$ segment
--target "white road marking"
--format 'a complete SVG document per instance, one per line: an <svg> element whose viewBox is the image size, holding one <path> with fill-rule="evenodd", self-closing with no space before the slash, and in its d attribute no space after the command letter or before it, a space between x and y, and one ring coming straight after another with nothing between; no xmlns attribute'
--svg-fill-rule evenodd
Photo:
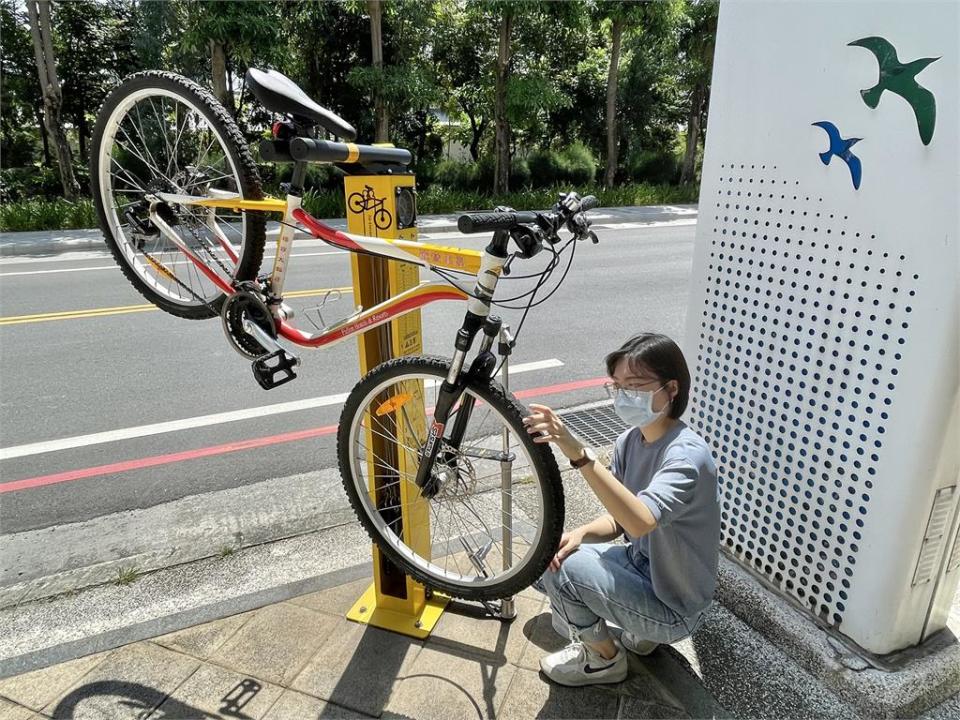
<svg viewBox="0 0 960 720"><path fill-rule="evenodd" d="M348 393L330 395L228 412L212 414L97 433L8 447L0 449L0 460L4 460L53 452L69 449L156 435L209 426L341 404L346 400ZM509 373L513 375L564 366L562 362L556 358L510 366Z"/></svg>
<svg viewBox="0 0 960 720"><path fill-rule="evenodd" d="M640 221L613 223L604 223L601 217L595 218L594 227L603 230L618 230L690 226L698 224L695 216L673 220L648 222ZM76 252L49 258L31 258L17 257L3 258L0 262L0 266L30 263L68 262L78 262L110 259L110 254L101 252L87 253ZM0 273L0 278L7 277L73 272L113 270L117 267L115 264L98 266L62 269L23 271ZM464 240L467 236L457 231L441 232L425 232L420 233L419 238L426 241L434 241L456 239ZM294 253L292 257L309 257L348 254L349 251L333 250L322 252ZM309 238L294 240L298 247L326 246L322 241ZM190 261L183 260L171 264L186 264ZM264 262L271 260L273 256L264 256Z"/></svg>

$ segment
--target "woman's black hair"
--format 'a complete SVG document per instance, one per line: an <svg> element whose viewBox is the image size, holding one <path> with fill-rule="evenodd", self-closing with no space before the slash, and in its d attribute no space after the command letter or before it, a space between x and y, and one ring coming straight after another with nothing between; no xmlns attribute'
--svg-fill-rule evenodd
<svg viewBox="0 0 960 720"><path fill-rule="evenodd" d="M688 404L690 385L690 374L684 357L680 348L673 340L663 334L645 333L629 339L619 349L607 354L605 361L608 375L612 378L621 359L626 359L629 369L638 374L645 370L651 372L664 383L674 380L678 383L679 389L671 404L669 417L677 419L682 415Z"/></svg>

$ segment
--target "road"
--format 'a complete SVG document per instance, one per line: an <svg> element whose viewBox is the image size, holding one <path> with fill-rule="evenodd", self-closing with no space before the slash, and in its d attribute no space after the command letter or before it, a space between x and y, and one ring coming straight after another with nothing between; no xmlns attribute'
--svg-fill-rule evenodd
<svg viewBox="0 0 960 720"><path fill-rule="evenodd" d="M249 364L227 345L218 321L182 320L148 307L104 252L76 252L37 258L0 258L0 535L76 522L201 494L335 466L335 427L341 407L338 395L348 392L358 378L356 341L350 340L325 350L303 350L299 379L268 392L254 382ZM682 336L692 262L695 225L689 222L669 224L623 223L597 227L600 245L581 244L565 282L550 300L530 312L511 363L522 371L510 377L512 390L534 390L532 397L559 408L601 398L599 386L557 392L555 386L603 376L602 355L639 330L658 330L678 339ZM349 257L315 241L297 242L287 285L289 291L316 291L293 304L299 311L319 301L319 291L350 285ZM424 352L450 355L463 310L462 304L438 302L423 311ZM463 239L455 233L436 233L422 238L431 242L483 247L484 238ZM328 323L350 312L350 291L325 317ZM543 254L527 264L515 263L514 276L543 266ZM515 327L521 313L506 309L500 314ZM530 288L529 281L517 280L516 287Z"/></svg>

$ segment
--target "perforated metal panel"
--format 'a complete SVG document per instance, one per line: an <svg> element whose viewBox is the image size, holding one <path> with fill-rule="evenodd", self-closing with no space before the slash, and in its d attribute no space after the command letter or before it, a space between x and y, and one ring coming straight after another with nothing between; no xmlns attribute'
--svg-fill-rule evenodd
<svg viewBox="0 0 960 720"><path fill-rule="evenodd" d="M958 451L958 225L958 149L957 44L949 31L958 23L958 5L871 4L868 23L861 3L728 3L721 6L685 348L694 378L687 421L711 443L720 474L723 548L820 620L876 654L912 645L943 626L959 572L950 573L957 494ZM874 109L859 92L877 82L878 59L852 42L868 36L883 36L904 63L919 57L939 58L924 71L921 84L936 97L936 128L929 143L922 142L916 118L905 99L887 91ZM859 141L846 158L834 154L824 123Z"/></svg>
<svg viewBox="0 0 960 720"><path fill-rule="evenodd" d="M701 314L697 361L700 371L693 389L692 425L713 440L723 483L723 542L739 557L766 574L825 620L841 622L879 464L883 459L885 435L902 357L899 348L907 343L919 274L911 271L906 255L871 250L877 230L852 224L849 217L773 166L722 163L713 205L706 296Z"/></svg>

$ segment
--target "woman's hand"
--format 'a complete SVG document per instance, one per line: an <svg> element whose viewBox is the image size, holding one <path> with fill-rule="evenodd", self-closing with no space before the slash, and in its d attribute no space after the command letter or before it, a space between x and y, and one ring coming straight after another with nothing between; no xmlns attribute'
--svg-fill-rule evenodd
<svg viewBox="0 0 960 720"><path fill-rule="evenodd" d="M581 457L584 446L575 438L571 434L560 419L552 409L544 405L530 404L532 413L523 420L529 434L534 435L533 442L538 443L554 442L565 456L572 461Z"/></svg>
<svg viewBox="0 0 960 720"><path fill-rule="evenodd" d="M561 565L566 558L578 549L583 540L582 534L576 530L563 533L560 541L557 552L549 565L549 570L553 572L558 571Z"/></svg>

